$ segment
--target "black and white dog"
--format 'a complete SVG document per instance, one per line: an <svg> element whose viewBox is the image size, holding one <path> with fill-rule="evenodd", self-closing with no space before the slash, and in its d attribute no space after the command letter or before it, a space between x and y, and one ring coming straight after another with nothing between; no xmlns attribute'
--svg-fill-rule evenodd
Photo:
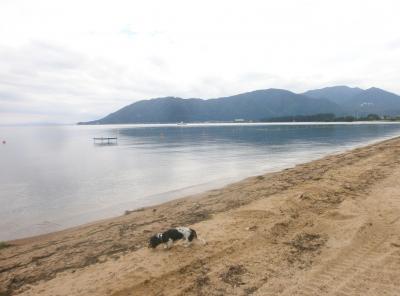
<svg viewBox="0 0 400 296"><path fill-rule="evenodd" d="M176 227L178 228L173 228L166 231L165 232L154 235L149 239L149 243L148 247L151 248L155 248L159 245L163 243L164 244L164 248L168 248L171 247L175 240L185 239L185 246L189 246L189 245L194 239L198 239L196 231L187 227ZM201 240L204 244L205 244L205 240Z"/></svg>

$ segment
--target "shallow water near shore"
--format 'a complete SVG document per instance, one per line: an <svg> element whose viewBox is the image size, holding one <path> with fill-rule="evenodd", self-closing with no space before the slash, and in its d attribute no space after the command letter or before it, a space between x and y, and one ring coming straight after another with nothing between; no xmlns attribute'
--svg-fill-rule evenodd
<svg viewBox="0 0 400 296"><path fill-rule="evenodd" d="M291 124L209 124L187 125L134 125L78 126L12 127L0 127L0 140L7 143L0 146L0 218L0 240L5 240L45 233L120 214L125 210L146 206L225 185L249 176L275 171L327 155L380 140L400 135L400 124L365 123L359 124ZM94 144L92 137L118 137L117 144L108 145Z"/></svg>

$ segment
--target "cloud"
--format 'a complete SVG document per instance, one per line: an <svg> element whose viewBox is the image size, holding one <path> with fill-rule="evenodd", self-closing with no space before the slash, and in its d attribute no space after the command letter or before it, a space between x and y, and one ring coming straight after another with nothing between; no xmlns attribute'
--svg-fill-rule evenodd
<svg viewBox="0 0 400 296"><path fill-rule="evenodd" d="M125 34L127 36L131 38L136 36L139 33L134 31L133 31L129 25L127 25L121 29L120 32L121 34Z"/></svg>
<svg viewBox="0 0 400 296"><path fill-rule="evenodd" d="M396 50L400 48L400 38L397 38L387 43L387 48L392 50Z"/></svg>
<svg viewBox="0 0 400 296"><path fill-rule="evenodd" d="M0 68L4 70L0 74L0 113L10 112L35 115L41 118L47 113L50 122L53 118L57 123L62 113L64 121L69 114L72 118L66 122L74 122L81 109L88 108L91 103L96 103L100 106L112 98L105 96L101 87L102 81L91 74L98 71L97 63L85 55L51 44L35 41L18 48L0 48ZM95 110L93 116L100 115ZM111 70L110 64L107 68ZM112 93L112 89L107 90ZM104 106L106 110L109 106Z"/></svg>
<svg viewBox="0 0 400 296"><path fill-rule="evenodd" d="M163 79L158 79L150 75L139 75L128 66L100 57L91 57L59 45L40 41L33 41L17 48L7 47L0 48L0 69L5 70L0 72L0 120L0 124L9 124L11 117L4 114L20 114L15 117L17 122L28 115L31 120L35 118L42 121L58 123L62 122L73 123L81 120L94 119L109 113L131 102L135 99L144 99L155 96L161 96L174 91L174 87ZM152 57L147 60L149 67L159 74L160 70L167 67L165 62L161 58Z"/></svg>
<svg viewBox="0 0 400 296"><path fill-rule="evenodd" d="M264 1L256 0L250 2L235 0L184 2L175 0L138 2L125 0L107 1L86 1L15 0L0 2L0 102L0 123L35 121L72 122L96 119L137 100L171 95L187 98L193 97L208 98L231 95L256 89L283 88L299 92L328 85L347 84L366 88L373 85L400 93L399 78L400 57L398 50L400 20L397 15L400 5L398 1L390 0L375 1L369 0L333 1L301 0Z"/></svg>

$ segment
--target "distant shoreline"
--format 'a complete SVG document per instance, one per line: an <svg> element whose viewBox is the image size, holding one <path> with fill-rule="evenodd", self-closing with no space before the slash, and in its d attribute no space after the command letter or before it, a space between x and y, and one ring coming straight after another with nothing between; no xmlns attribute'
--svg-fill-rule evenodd
<svg viewBox="0 0 400 296"><path fill-rule="evenodd" d="M84 123L66 124L64 125L94 126L101 126L124 125L173 125L180 126L191 125L195 125L216 124L214 125L223 124L233 124L237 125L246 124L297 124L304 123L308 124L313 123L327 123L334 124L357 123L366 123L370 124L379 123L400 123L400 120L380 119L382 120L362 120L324 121L325 120L317 121L293 121L287 120L279 121L242 121L238 122L234 121L219 121L191 122L187 122L183 125L178 122L148 122L142 123L144 122L128 123L93 123L88 124Z"/></svg>
<svg viewBox="0 0 400 296"><path fill-rule="evenodd" d="M165 123L121 123L99 124L90 124L68 123L55 123L43 124L37 123L15 124L0 124L0 128L3 127L55 127L78 126L126 126L130 125L147 126L178 126L183 127L187 125L189 126L198 125L222 125L226 124L233 125L249 125L288 124L393 124L400 123L400 121L396 120L384 120L364 121L360 121L354 120L356 121L279 121L275 122L255 121L235 122L231 121L211 122L187 122L183 125L181 125L177 122Z"/></svg>

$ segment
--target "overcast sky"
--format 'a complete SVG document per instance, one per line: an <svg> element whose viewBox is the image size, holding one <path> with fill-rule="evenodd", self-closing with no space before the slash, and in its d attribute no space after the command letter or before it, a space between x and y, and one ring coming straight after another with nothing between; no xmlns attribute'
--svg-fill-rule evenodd
<svg viewBox="0 0 400 296"><path fill-rule="evenodd" d="M344 0L326 1L317 0L241 1L225 0L178 1L60 0L0 0L0 124L36 122L72 122L96 119L137 100L163 96L171 96L209 98L235 94L256 89L281 88L299 92L314 88L343 84L365 88L376 86L400 94L400 0Z"/></svg>

